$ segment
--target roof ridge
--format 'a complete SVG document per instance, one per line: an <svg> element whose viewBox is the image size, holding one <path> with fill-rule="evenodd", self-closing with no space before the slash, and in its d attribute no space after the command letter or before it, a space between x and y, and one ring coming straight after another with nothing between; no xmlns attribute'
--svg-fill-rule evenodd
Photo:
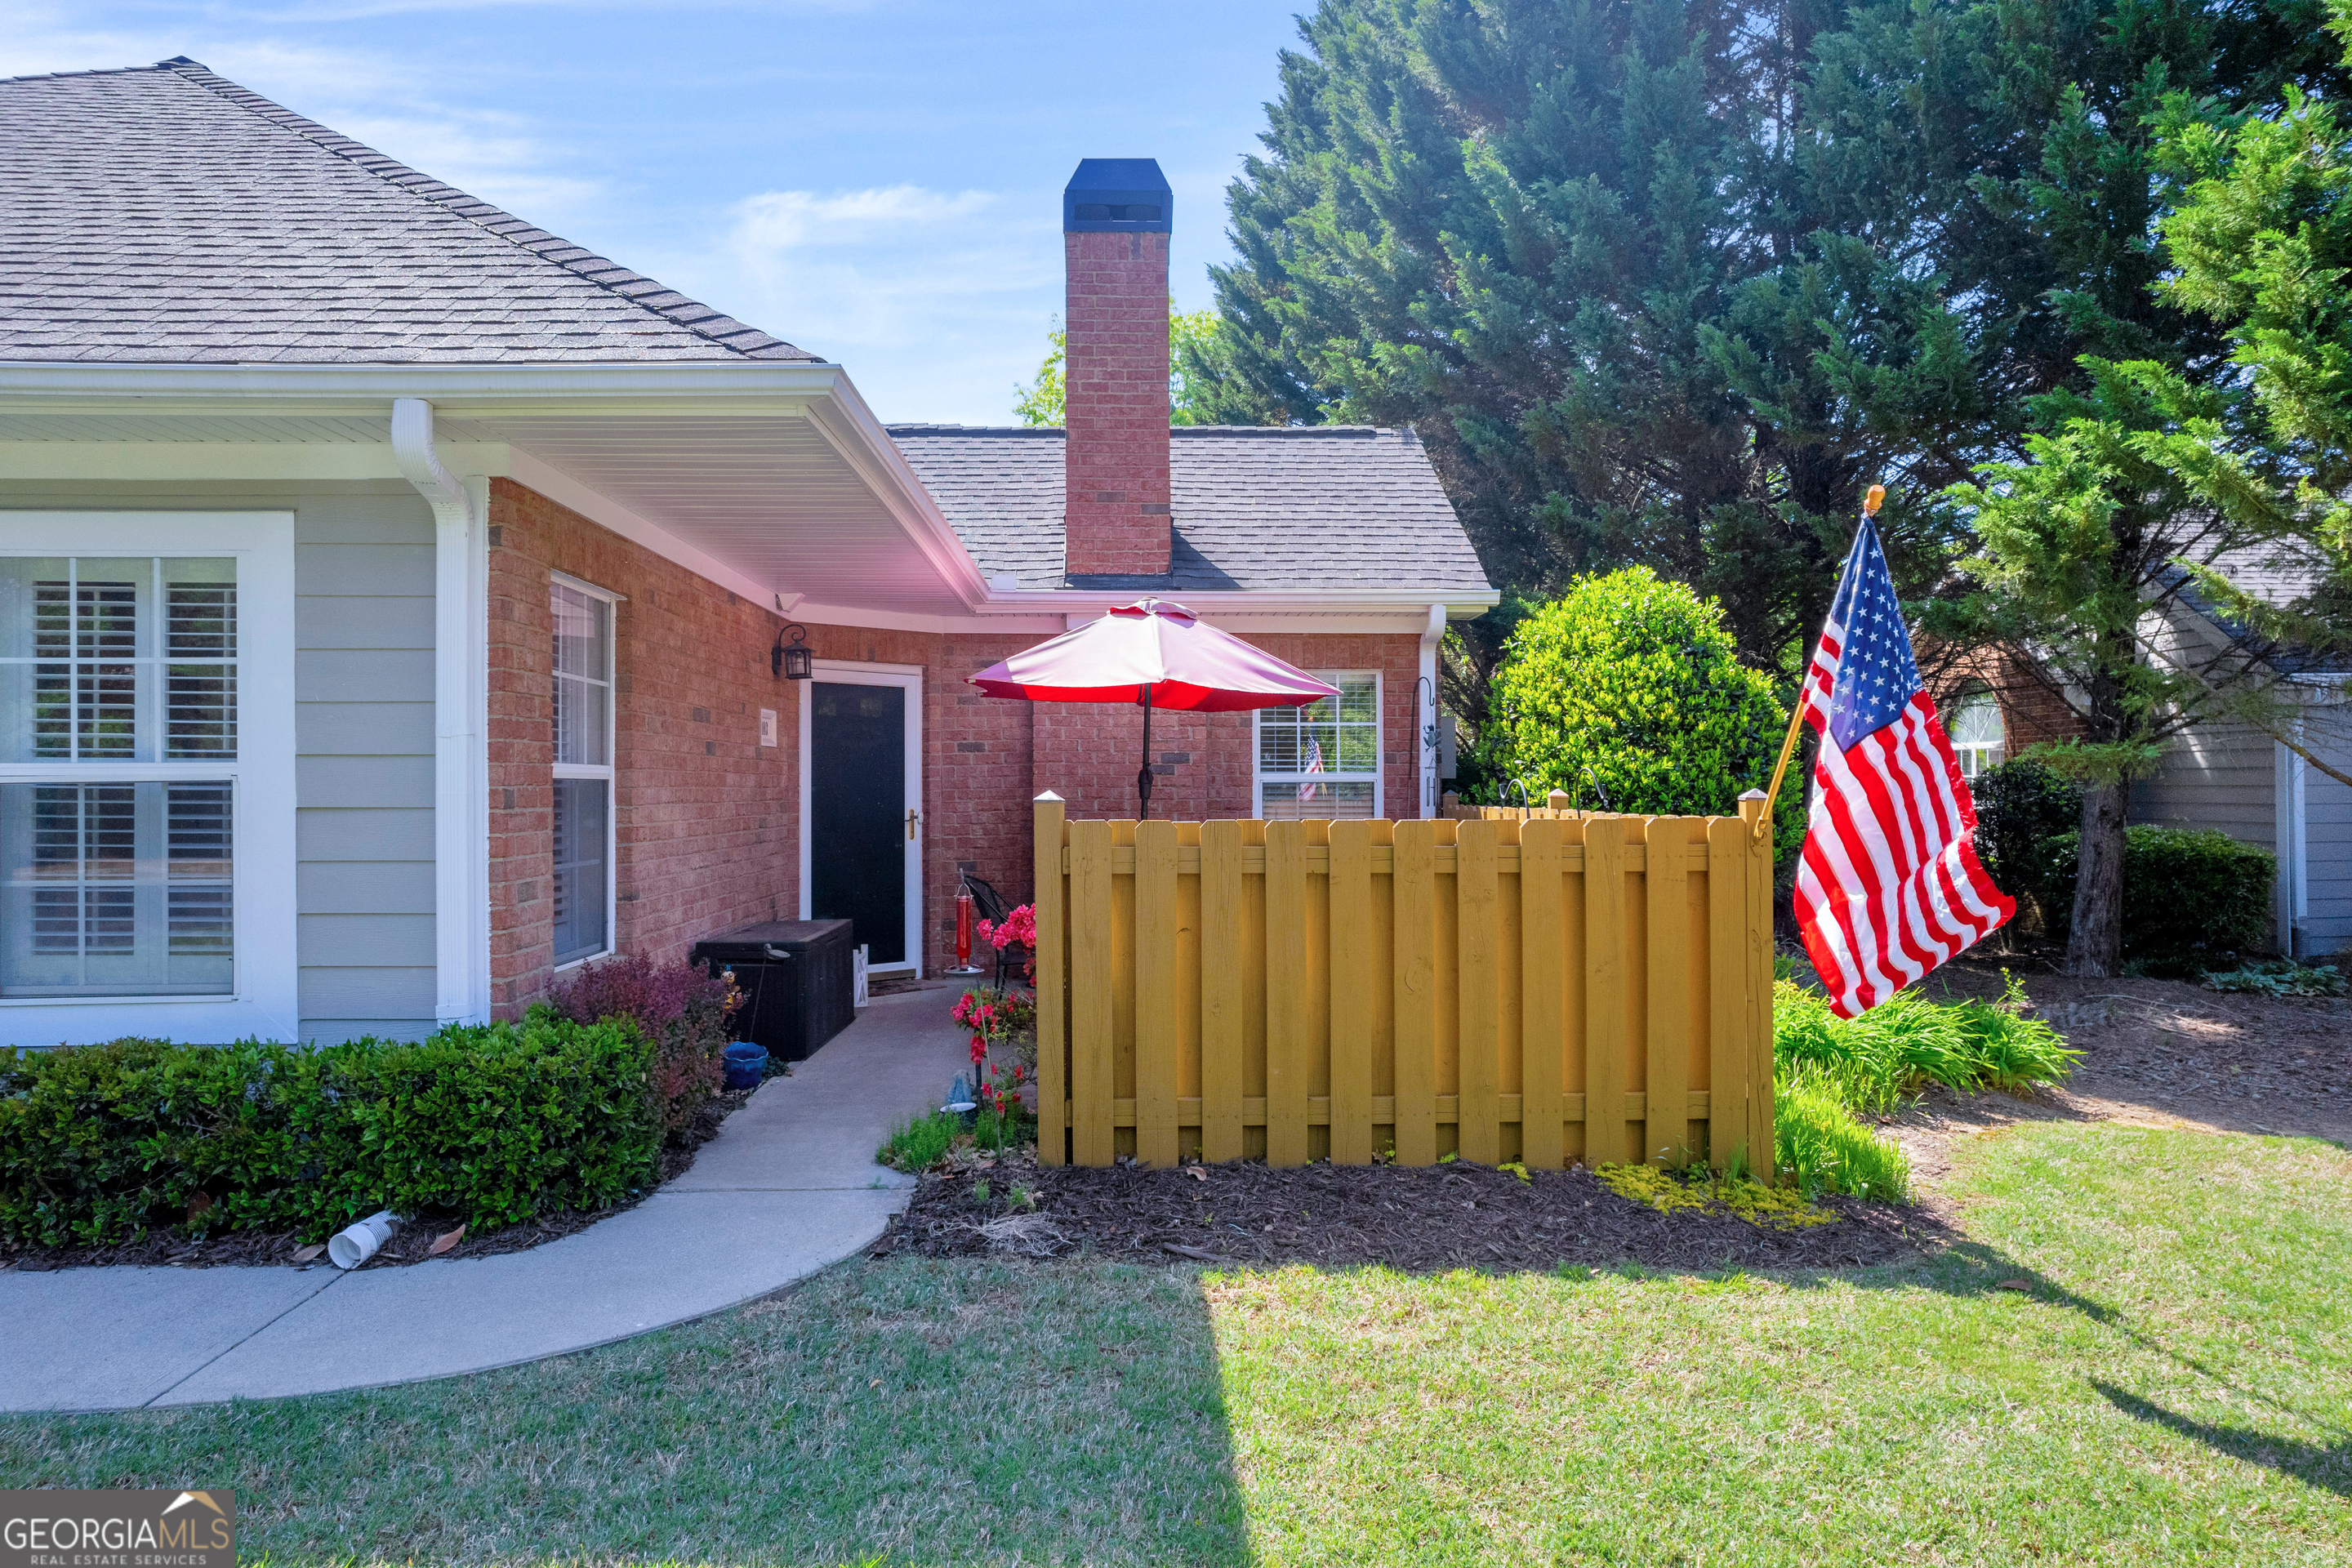
<svg viewBox="0 0 2352 1568"><path fill-rule="evenodd" d="M394 186L439 206L492 234L619 297L653 316L745 357L817 360L816 356L693 300L653 279L540 228L490 204L413 169L368 146L297 113L214 72L194 59L181 55L147 68L118 68L121 70L154 69L171 72L274 125L300 137ZM116 74L92 70L70 75Z"/></svg>

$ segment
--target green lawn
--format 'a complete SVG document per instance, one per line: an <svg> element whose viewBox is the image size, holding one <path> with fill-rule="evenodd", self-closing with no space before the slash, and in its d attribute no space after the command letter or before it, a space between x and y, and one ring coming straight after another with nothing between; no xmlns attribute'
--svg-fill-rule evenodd
<svg viewBox="0 0 2352 1568"><path fill-rule="evenodd" d="M712 1321L545 1365L383 1393L131 1416L0 1418L0 1485L227 1484L238 1489L247 1551L273 1560L679 1559L697 1562L1720 1563L2352 1563L2352 1155L2318 1142L2042 1122L1969 1141L1952 1182L1975 1243L1933 1264L1832 1278L1259 1273L907 1261L839 1268L793 1294Z"/></svg>

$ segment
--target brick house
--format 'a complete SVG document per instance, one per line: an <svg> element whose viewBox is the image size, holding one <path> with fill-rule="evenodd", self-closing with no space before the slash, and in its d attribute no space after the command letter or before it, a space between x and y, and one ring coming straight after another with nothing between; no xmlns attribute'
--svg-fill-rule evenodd
<svg viewBox="0 0 2352 1568"><path fill-rule="evenodd" d="M839 366L729 318L181 60L0 84L0 1040L39 1045L140 1033L197 1040L407 1035L518 1010L564 968L617 950L677 961L696 938L756 920L847 914L878 968L924 972L944 959L961 869L1025 893L1031 796L1055 788L1082 815L1129 815L1139 714L982 699L964 677L1117 604L1156 593L1343 687L1326 711L1157 718L1155 808L1171 815L1421 815L1433 801L1433 653L1445 622L1496 602L1423 453L1409 431L1168 428L1168 192L1149 161L1088 161L1066 194L1069 429L883 426ZM1298 800L1309 739L1324 759L1312 807ZM811 650L813 679L780 677L783 647Z"/></svg>

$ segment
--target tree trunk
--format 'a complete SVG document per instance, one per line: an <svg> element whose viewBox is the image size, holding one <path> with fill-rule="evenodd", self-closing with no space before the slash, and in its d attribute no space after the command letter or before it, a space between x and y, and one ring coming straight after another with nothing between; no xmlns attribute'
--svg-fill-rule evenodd
<svg viewBox="0 0 2352 1568"><path fill-rule="evenodd" d="M2084 976L2113 976L2119 970L2126 814L2128 783L2087 785L2084 792L2076 883L2064 973Z"/></svg>

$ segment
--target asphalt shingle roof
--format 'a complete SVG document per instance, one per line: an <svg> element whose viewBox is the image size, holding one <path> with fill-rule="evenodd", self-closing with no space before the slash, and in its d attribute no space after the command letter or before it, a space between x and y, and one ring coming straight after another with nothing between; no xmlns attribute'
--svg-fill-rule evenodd
<svg viewBox="0 0 2352 1568"><path fill-rule="evenodd" d="M444 363L798 360L817 358L299 116L183 58L147 68L0 79L0 358L16 361Z"/></svg>
<svg viewBox="0 0 2352 1568"><path fill-rule="evenodd" d="M1064 576L1064 431L1053 428L902 425L888 427L893 438L987 577L1010 573L1024 589L1085 587L1181 592L1412 587L1433 594L1488 594L1490 584L1418 438L1411 431L1343 426L1271 427L1177 427L1171 430L1172 570L1165 579Z"/></svg>

